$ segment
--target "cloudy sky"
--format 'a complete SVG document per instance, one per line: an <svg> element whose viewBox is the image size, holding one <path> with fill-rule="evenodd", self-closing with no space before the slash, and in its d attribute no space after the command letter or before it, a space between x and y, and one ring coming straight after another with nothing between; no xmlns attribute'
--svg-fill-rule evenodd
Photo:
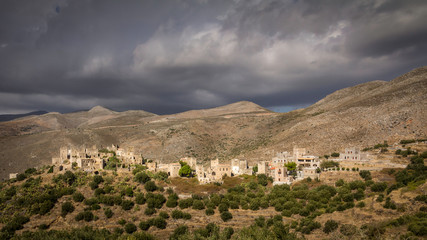
<svg viewBox="0 0 427 240"><path fill-rule="evenodd" d="M96 105L102 105L115 110L142 109L159 114L179 112L190 109L213 107L247 99L270 109L284 111L309 105L338 89L373 80L389 80L414 68L427 65L427 0L413 1L363 0L355 1L333 0L326 1L312 0L233 0L81 0L77 1L57 0L26 1L0 0L0 113L18 113L37 110L66 112L90 108Z"/></svg>

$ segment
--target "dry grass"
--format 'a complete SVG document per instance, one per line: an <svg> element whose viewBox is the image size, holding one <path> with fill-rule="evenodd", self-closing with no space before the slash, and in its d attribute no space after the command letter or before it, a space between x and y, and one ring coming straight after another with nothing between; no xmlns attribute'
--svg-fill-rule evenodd
<svg viewBox="0 0 427 240"><path fill-rule="evenodd" d="M170 180L171 184L169 184L173 187L175 192L180 193L182 193L204 195L220 191L221 187L213 184L209 184L201 185L198 182L196 178L189 178L191 179L183 178L173 178L171 179Z"/></svg>

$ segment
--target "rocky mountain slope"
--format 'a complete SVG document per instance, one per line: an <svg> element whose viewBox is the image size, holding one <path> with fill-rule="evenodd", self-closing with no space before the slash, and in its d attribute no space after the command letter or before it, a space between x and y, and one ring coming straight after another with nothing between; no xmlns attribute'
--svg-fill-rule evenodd
<svg viewBox="0 0 427 240"><path fill-rule="evenodd" d="M143 111L116 112L98 106L88 111L65 114L50 113L39 116L31 116L0 123L0 178L7 178L9 173L21 171L29 167L50 164L51 157L57 155L60 146L71 144L76 145L100 145L118 144L123 147L131 146L145 157L167 162L174 161L185 156L193 156L202 161L217 157L221 159L245 158L250 161L269 160L278 151L291 151L293 146L308 147L313 154L321 155L335 151L342 151L344 147L351 146L367 147L385 141L392 143L401 139L426 138L427 131L427 66L414 70L391 81L375 81L336 91L309 107L286 113L274 113L253 103L245 101L211 109L195 110L177 114L160 116Z"/></svg>

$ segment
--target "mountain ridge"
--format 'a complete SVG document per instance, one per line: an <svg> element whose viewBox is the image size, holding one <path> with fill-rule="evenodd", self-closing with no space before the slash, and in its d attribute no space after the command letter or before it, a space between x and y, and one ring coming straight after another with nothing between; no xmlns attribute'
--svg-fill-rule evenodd
<svg viewBox="0 0 427 240"><path fill-rule="evenodd" d="M39 115L47 114L49 112L42 110L36 110L38 111L27 112L29 113L15 114L1 114L0 117L0 122L9 121L19 118L26 117L26 116Z"/></svg>
<svg viewBox="0 0 427 240"><path fill-rule="evenodd" d="M390 81L373 81L336 91L311 106L286 113L275 113L247 100L209 109L194 110L170 115L158 115L140 110L117 112L99 106L86 111L65 114L51 113L39 116L33 116L0 123L0 161L5 168L0 171L0 177L5 178L7 174L31 167L50 164L50 159L58 154L59 147L66 145L106 146L113 144L133 148L145 157L164 162L171 162L187 156L195 157L202 161L217 158L222 159L243 158L253 163L262 160L270 160L278 151L291 151L294 146L307 147L315 154L320 155L342 150L349 146L368 147L387 140L391 143L404 139L425 138L427 134L427 67L411 71Z"/></svg>

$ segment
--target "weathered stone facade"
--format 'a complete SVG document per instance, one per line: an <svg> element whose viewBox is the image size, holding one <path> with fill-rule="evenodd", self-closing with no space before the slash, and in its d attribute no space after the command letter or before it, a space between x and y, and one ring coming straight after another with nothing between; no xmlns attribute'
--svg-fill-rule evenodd
<svg viewBox="0 0 427 240"><path fill-rule="evenodd" d="M179 171L181 167L180 163L172 163L168 164L159 164L156 169L155 172L160 172L162 171L167 173L169 177L179 177Z"/></svg>
<svg viewBox="0 0 427 240"><path fill-rule="evenodd" d="M350 148L346 148L344 152L345 153L340 153L340 160L353 160L366 161L369 159L367 153L364 153L359 150L361 149L357 147L354 147Z"/></svg>
<svg viewBox="0 0 427 240"><path fill-rule="evenodd" d="M265 174L268 176L273 177L273 185L284 184L291 184L295 180L300 180L308 177L315 178L320 175L315 171L320 165L320 161L318 157L314 156L309 156L305 155L309 152L306 148L300 148L294 147L292 154L288 152L280 152L275 155L270 162L266 161L260 162L258 164L258 170L257 174ZM284 165L291 162L296 163L297 167L295 174L295 178L289 175L289 173Z"/></svg>
<svg viewBox="0 0 427 240"><path fill-rule="evenodd" d="M105 149L113 152L100 151L95 145L89 148L85 146L71 146L61 147L59 150L59 157L52 157L52 165L58 165L62 166L65 170L70 169L76 167L80 168L86 171L93 171L103 169L105 164L105 160L115 155L121 160L122 164L130 165L141 164L142 162L142 156L134 154L133 149L123 149L118 146L114 145Z"/></svg>

